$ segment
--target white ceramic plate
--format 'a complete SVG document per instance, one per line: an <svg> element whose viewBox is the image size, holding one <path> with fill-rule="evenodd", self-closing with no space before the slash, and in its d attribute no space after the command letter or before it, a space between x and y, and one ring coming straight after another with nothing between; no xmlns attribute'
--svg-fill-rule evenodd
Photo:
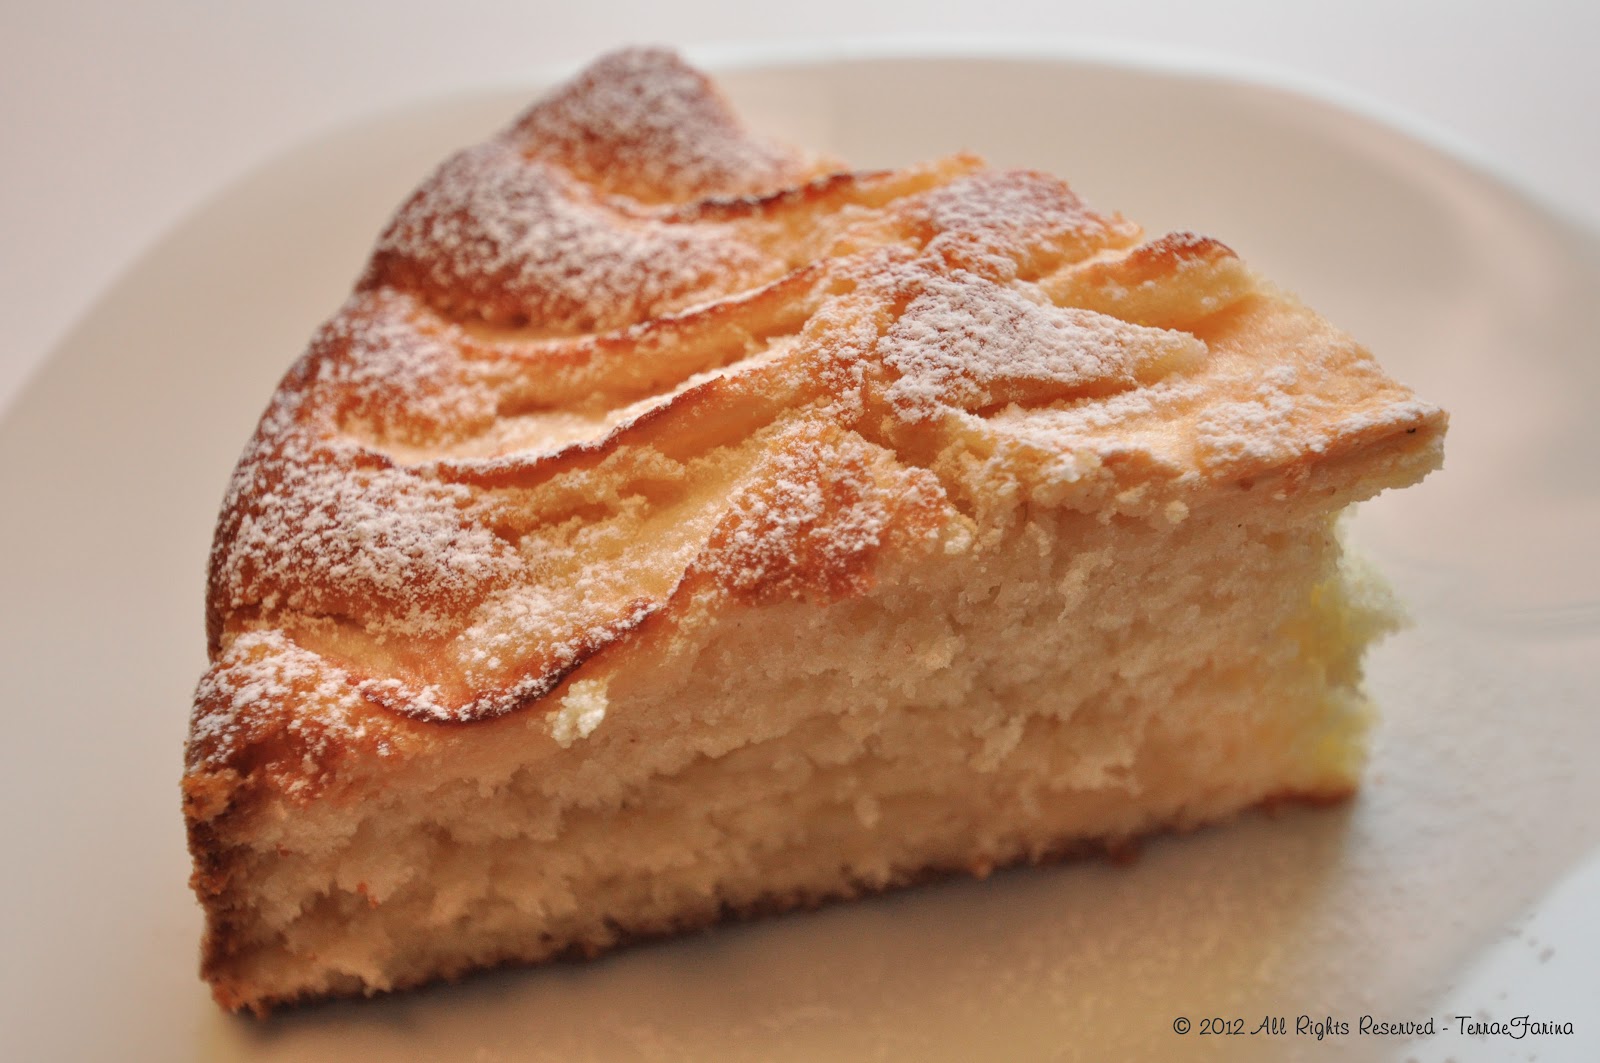
<svg viewBox="0 0 1600 1063"><path fill-rule="evenodd" d="M725 82L757 125L871 166L966 149L1066 174L1087 198L1161 229L1187 227L1216 235L1375 348L1393 373L1453 412L1447 469L1417 489L1370 503L1351 530L1409 601L1417 625L1372 656L1370 687L1384 710L1366 792L1345 809L1291 813L1151 845L1131 868L1091 862L952 883L625 952L597 963L499 974L396 998L297 1011L265 1023L220 1016L194 974L199 915L189 895L177 787L189 692L202 667L201 580L213 517L229 470L278 376L345 292L386 215L437 160L508 119L532 93L500 93L407 107L302 147L224 192L149 252L61 346L0 428L0 673L5 685L2 1054L6 1059L293 1060L1294 1058L1596 1058L1600 1028L1571 1009L1596 999L1600 957L1588 861L1600 842L1596 652L1600 636L1600 571L1591 542L1600 526L1593 305L1600 288L1600 245L1490 176L1378 120L1307 96L1202 70L1079 58L875 56L736 63ZM1349 1021L1348 1038L1200 1037L1202 1018L1240 1018L1249 1032L1267 1015ZM1575 1035L1509 1043L1460 1035L1453 1014L1575 1022ZM1355 1025L1363 1014L1435 1021L1441 1032L1414 1044L1359 1038Z"/></svg>

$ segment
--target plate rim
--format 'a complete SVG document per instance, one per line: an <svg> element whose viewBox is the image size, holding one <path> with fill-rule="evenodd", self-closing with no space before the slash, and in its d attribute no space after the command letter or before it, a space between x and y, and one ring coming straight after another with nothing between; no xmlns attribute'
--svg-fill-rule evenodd
<svg viewBox="0 0 1600 1063"><path fill-rule="evenodd" d="M1245 88L1282 92L1341 111L1405 137L1512 193L1521 203L1600 248L1600 223L1584 218L1577 209L1536 188L1484 146L1421 113L1331 79L1283 65L1206 49L1106 37L1037 39L1012 34L958 35L938 33L840 37L835 39L805 38L781 42L730 42L684 45L679 49L690 62L717 74L843 62L950 60L1044 62L1222 82ZM588 60L540 65L531 84L549 86L587 66ZM502 87L513 88L515 83L499 82Z"/></svg>

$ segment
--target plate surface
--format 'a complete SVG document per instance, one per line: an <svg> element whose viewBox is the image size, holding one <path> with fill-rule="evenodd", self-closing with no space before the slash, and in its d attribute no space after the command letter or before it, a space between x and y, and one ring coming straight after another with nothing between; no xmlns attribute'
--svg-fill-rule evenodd
<svg viewBox="0 0 1600 1063"><path fill-rule="evenodd" d="M227 475L273 386L319 321L340 303L386 216L434 163L512 117L534 93L498 93L406 107L304 146L225 191L151 250L63 343L0 427L0 657L9 717L3 756L5 962L0 1027L6 1058L123 1060L1035 1059L1509 1058L1510 1043L1457 1034L1454 1014L1575 1023L1575 1035L1517 1042L1517 1058L1596 1058L1600 1032L1571 1009L1600 989L1600 933L1593 908L1600 780L1588 763L1599 743L1600 569L1591 541L1600 529L1600 367L1590 325L1600 282L1600 244L1481 172L1372 118L1292 92L1204 72L1079 58L878 55L728 65L724 84L757 127L874 167L967 149L1064 174L1087 199L1163 231L1182 227L1215 235L1372 347L1393 374L1453 412L1446 469L1415 489L1370 502L1350 526L1351 539L1389 575L1416 622L1370 657L1370 689L1383 711L1365 792L1347 808L1252 817L1232 827L1152 843L1132 867L1082 863L946 884L629 951L596 963L497 974L393 999L302 1010L264 1024L219 1015L194 973L200 915L189 894L177 785L190 690L204 665L200 601L210 530ZM1414 1044L1359 1037L1361 1018L1435 1020L1441 1032ZM1244 1018L1247 1035L1267 1015L1287 1017L1289 1036L1199 1037L1202 1017ZM1299 1015L1351 1023L1335 1044L1292 1033Z"/></svg>

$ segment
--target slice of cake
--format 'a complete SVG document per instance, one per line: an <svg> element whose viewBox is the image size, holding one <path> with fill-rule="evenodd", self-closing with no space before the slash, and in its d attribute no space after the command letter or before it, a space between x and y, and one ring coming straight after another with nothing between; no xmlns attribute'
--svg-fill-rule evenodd
<svg viewBox="0 0 1600 1063"><path fill-rule="evenodd" d="M395 989L500 964L598 952L624 941L1000 865L1124 845L1143 835L1215 822L1267 801L1339 799L1356 787L1368 712L1359 688L1361 651L1388 623L1380 601L1344 568L1334 522L1348 504L1417 480L1439 464L1445 416L1387 377L1361 346L1249 271L1222 243L1183 233L1146 241L1131 222L1090 210L1057 178L958 156L896 172L858 172L748 135L707 80L665 52L631 51L603 59L492 140L449 159L407 202L381 237L360 285L286 376L237 467L218 525L208 584L210 668L198 687L183 787L197 893L207 913L202 972L231 1010Z"/></svg>

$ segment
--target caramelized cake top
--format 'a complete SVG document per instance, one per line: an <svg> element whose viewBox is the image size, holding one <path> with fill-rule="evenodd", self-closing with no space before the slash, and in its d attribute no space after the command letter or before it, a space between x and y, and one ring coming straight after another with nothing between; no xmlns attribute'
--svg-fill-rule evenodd
<svg viewBox="0 0 1600 1063"><path fill-rule="evenodd" d="M1420 447L1443 432L1443 414L1385 376L1366 350L1254 276L1224 244L1183 232L1144 242L1134 223L1087 208L1060 179L958 155L898 171L856 172L749 135L712 84L669 52L626 51L601 60L490 140L448 159L394 216L354 293L284 378L235 472L219 519L207 586L210 669L198 688L190 740L191 802L226 801L230 783L257 772L291 793L316 791L344 755L399 755L446 723L485 721L539 702L583 664L624 648L646 628L726 603L864 594L884 563L978 543L1023 502L1154 520L1178 520L1226 486L1358 454L1410 433Z"/></svg>

